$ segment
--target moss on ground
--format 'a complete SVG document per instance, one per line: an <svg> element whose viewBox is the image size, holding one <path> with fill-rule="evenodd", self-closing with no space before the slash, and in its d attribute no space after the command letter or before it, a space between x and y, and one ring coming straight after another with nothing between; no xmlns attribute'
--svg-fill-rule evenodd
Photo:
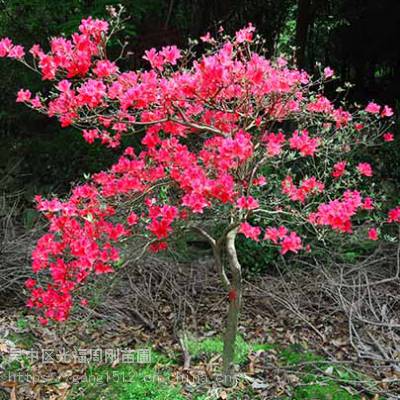
<svg viewBox="0 0 400 400"><path fill-rule="evenodd" d="M280 358L285 364L290 365L294 365L302 363L312 363L316 364L320 361L323 361L323 358L308 350L303 348L301 345L291 345L284 349L280 350Z"/></svg>
<svg viewBox="0 0 400 400"><path fill-rule="evenodd" d="M352 400L361 399L360 396L351 394L336 383L332 381L322 383L317 381L308 385L302 386L297 387L294 392L293 400L311 399L314 400Z"/></svg>
<svg viewBox="0 0 400 400"><path fill-rule="evenodd" d="M87 399L92 400L107 400L111 399L120 400L184 400L185 398L181 393L181 387L171 385L170 380L171 377L168 371L169 361L167 358L153 352L150 363L146 364L121 364L113 368L110 366L91 366L87 372L86 377L73 392L68 399L81 400Z"/></svg>
<svg viewBox="0 0 400 400"><path fill-rule="evenodd" d="M195 359L200 357L203 355L207 356L217 354L222 354L223 348L223 342L221 338L217 337L215 338L208 338L200 340L194 340L192 339L187 341L187 344L189 352ZM244 340L242 336L238 335L236 339L235 348L235 362L240 365L244 364L247 360L247 357L252 347Z"/></svg>
<svg viewBox="0 0 400 400"><path fill-rule="evenodd" d="M359 400L364 399L367 397L358 395L352 386L352 382L362 381L366 384L370 379L372 388L374 384L370 378L351 369L332 365L322 357L310 351L305 349L300 345L292 345L279 352L280 361L286 366L290 366L294 368L302 366L303 375L299 374L301 380L297 386L293 388L293 395L286 400L301 400L305 399L314 400Z"/></svg>

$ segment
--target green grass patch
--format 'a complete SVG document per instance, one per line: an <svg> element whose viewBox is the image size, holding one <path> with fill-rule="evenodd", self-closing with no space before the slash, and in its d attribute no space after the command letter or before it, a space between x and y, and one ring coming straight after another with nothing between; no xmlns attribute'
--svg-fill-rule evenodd
<svg viewBox="0 0 400 400"><path fill-rule="evenodd" d="M11 341L17 345L17 347L25 349L31 349L34 345L36 341L36 339L32 333L26 332L21 333L15 332L13 332L8 335L7 339Z"/></svg>
<svg viewBox="0 0 400 400"><path fill-rule="evenodd" d="M291 399L299 400L303 399L322 400L354 400L361 399L361 397L357 395L353 395L343 388L337 383L331 380L324 382L319 381L317 376L317 380L305 386L299 386L295 388L294 395Z"/></svg>
<svg viewBox="0 0 400 400"><path fill-rule="evenodd" d="M301 345L295 344L280 351L280 357L284 364L290 365L294 365L302 363L310 363L311 366L313 363L318 364L318 361L323 361L324 359L320 356L316 355L316 354L305 349Z"/></svg>
<svg viewBox="0 0 400 400"><path fill-rule="evenodd" d="M88 370L85 378L74 390L68 400L107 400L111 399L120 400L185 400L178 386L173 386L170 382L171 375L167 367L171 364L167 358L153 352L151 362L147 364L121 364L113 368L107 365L101 366L91 366Z"/></svg>
<svg viewBox="0 0 400 400"><path fill-rule="evenodd" d="M200 340L193 340L189 339L187 342L189 352L194 358L198 358L203 355L207 355L222 354L223 350L223 342L221 338L215 337L213 338L208 338ZM246 363L248 354L251 348L249 344L244 340L242 336L238 335L236 339L235 346L235 363L240 365Z"/></svg>
<svg viewBox="0 0 400 400"><path fill-rule="evenodd" d="M252 351L256 352L259 351L268 351L274 349L276 349L276 345L268 343L262 343L264 344L258 343L252 343L251 346Z"/></svg>
<svg viewBox="0 0 400 400"><path fill-rule="evenodd" d="M294 400L308 399L316 400L359 400L363 397L351 393L351 381L362 381L366 382L369 378L362 374L349 368L333 365L328 362L322 357L306 349L300 345L292 345L279 351L279 356L283 365L287 366L291 366L296 370L295 374L301 377L301 383L294 387L293 392L293 396L289 399ZM371 387L374 383L371 379Z"/></svg>

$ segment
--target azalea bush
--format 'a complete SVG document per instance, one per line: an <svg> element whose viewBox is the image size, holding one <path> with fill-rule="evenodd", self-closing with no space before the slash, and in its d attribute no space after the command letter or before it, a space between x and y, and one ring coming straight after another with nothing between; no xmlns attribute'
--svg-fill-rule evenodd
<svg viewBox="0 0 400 400"><path fill-rule="evenodd" d="M25 282L32 295L27 305L37 311L41 322L66 321L73 307L75 296L88 280L97 275L111 273L122 265L124 258L133 242L140 243L142 251L164 252L179 233L190 230L205 238L212 248L216 267L227 295L228 311L223 354L225 384L233 383L234 346L242 298L242 272L235 245L237 236L241 235L254 241L264 241L282 255L312 251L311 237L329 244L329 234L349 235L357 228L363 229L370 240L377 240L383 223L400 222L400 207L390 210L388 216L382 212L385 202L374 179L374 165L363 161L354 163L352 155L364 146L372 146L392 141L390 117L393 113L390 107L371 103L366 106L347 109L324 96L324 83L334 78L334 72L328 66L315 77L290 66L284 58L268 59L260 49L263 45L251 23L230 38L221 31L217 39L208 34L200 38L206 50L201 54L171 46L146 51L143 57L150 65L147 70L120 71L117 62L107 59L107 44L121 24L121 15L116 12L109 21L86 18L71 37L57 37L50 40L50 48L45 50L35 44L29 51L5 38L0 41L0 56L15 59L40 74L49 87L45 92L32 94L29 89L20 89L16 100L37 111L58 119L62 127L75 126L89 144L97 141L116 149L124 135L141 140L140 148L128 147L111 168L88 177L86 182L73 188L67 199L36 197L37 207L49 221L48 232L41 237L33 253L33 269L39 278ZM41 275L51 276L51 283L41 284Z"/></svg>

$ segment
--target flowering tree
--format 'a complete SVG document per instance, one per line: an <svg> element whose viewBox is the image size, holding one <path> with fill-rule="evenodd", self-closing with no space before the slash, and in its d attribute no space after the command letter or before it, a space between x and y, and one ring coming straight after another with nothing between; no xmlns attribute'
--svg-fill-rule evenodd
<svg viewBox="0 0 400 400"><path fill-rule="evenodd" d="M49 52L35 44L29 51L32 61L28 63L24 48L5 38L0 41L0 56L16 59L37 72L51 84L51 90L44 94L32 94L29 90L21 89L16 100L51 117L56 117L63 127L72 125L79 129L87 142L100 141L111 148L119 146L122 135L141 135L141 149L128 147L115 165L92 176L86 183L76 186L66 200L36 198L38 208L50 222L48 232L41 237L33 253L34 273L49 272L52 282L44 286L32 278L25 283L32 296L27 304L39 313L41 323L67 320L73 305L74 294L93 275L112 273L119 263L131 239L140 240L144 249L156 252L166 249L178 230L192 230L206 239L212 248L216 267L229 302L223 354L225 384L232 383L234 347L242 298L240 265L235 246L235 238L240 234L255 241L266 240L282 254L311 250L307 240L308 234L324 240L329 229L341 234L352 234L355 214L361 215L371 240L377 240L379 222L374 214L380 201L373 186L364 184L373 174L373 167L367 162L354 163L350 157L357 148L393 139L388 118L393 114L390 107L370 103L365 109L355 108L352 113L332 103L323 93L324 82L333 78L333 71L326 67L316 79L303 72L290 67L284 59L269 60L257 50L259 43L251 23L231 38L221 33L218 40L207 34L201 38L207 51L197 58L190 50L182 51L174 46L147 50L143 58L151 65L148 70L121 72L116 63L107 58L107 43L121 22L119 13L109 21L87 18L70 38L60 37L51 39ZM400 206L389 212L388 222L400 222Z"/></svg>

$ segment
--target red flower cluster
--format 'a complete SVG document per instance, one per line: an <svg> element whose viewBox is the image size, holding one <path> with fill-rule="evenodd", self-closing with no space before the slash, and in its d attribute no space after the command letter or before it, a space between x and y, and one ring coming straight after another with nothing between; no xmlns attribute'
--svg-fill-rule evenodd
<svg viewBox="0 0 400 400"><path fill-rule="evenodd" d="M310 214L309 219L311 223L330 226L332 229L344 232L351 233L352 229L351 217L355 215L359 207L362 207L362 198L359 192L347 190L344 194L341 199L332 200L328 203L319 205L317 212Z"/></svg>
<svg viewBox="0 0 400 400"><path fill-rule="evenodd" d="M289 139L290 147L299 151L302 156L313 156L317 149L320 143L320 138L313 138L309 137L309 132L306 130L300 131L302 132L296 131L294 132L292 137Z"/></svg>
<svg viewBox="0 0 400 400"><path fill-rule="evenodd" d="M267 148L267 154L272 157L272 156L276 156L280 154L282 149L282 146L285 141L285 136L281 132L277 134L271 133L269 133L264 135L263 140L266 144Z"/></svg>
<svg viewBox="0 0 400 400"><path fill-rule="evenodd" d="M357 169L360 174L367 177L371 177L373 174L371 165L368 163L360 163L357 165Z"/></svg>
<svg viewBox="0 0 400 400"><path fill-rule="evenodd" d="M294 232L290 232L283 226L277 227L279 228L274 227L270 227L266 228L264 240L269 240L276 244L280 244L281 248L281 254L285 254L289 251L296 253L302 248L302 242L300 237Z"/></svg>
<svg viewBox="0 0 400 400"><path fill-rule="evenodd" d="M395 208L390 210L388 213L388 222L391 223L400 223L400 206L399 206Z"/></svg>
<svg viewBox="0 0 400 400"><path fill-rule="evenodd" d="M282 192L287 195L288 195L291 200L296 201L305 202L306 198L310 195L322 192L326 186L321 182L320 182L314 177L312 177L302 180L298 188L293 182L293 178L291 176L287 176L282 182Z"/></svg>
<svg viewBox="0 0 400 400"><path fill-rule="evenodd" d="M116 63L106 58L104 49L109 39L107 21L87 18L70 38L60 37L51 39L49 52L37 45L28 50L42 79L53 81L49 94L34 95L28 90L20 89L16 100L59 120L62 126L72 125L78 128L87 142L100 141L109 147L117 147L123 135L144 131L139 154L129 147L110 170L97 173L85 184L76 187L66 201L37 199L38 209L49 219L50 229L38 242L33 254L34 272L47 271L52 281L43 288L33 279L26 283L32 295L29 305L41 311L43 319L66 320L73 304L73 293L92 275L113 272L124 253L124 243L128 237L144 239L151 251L165 250L175 229L198 223L200 213L205 218L232 226L248 238L258 241L262 231L261 226L252 226L247 220L251 213L266 229L264 238L280 246L281 253L298 252L302 247L302 240L296 233L283 227L273 228L283 212L298 225L306 220L297 216L287 198L304 203L311 195L318 194L319 208L309 216L315 225L326 225L343 232L351 232L351 219L358 209L373 209L372 202L355 190L347 190L342 198L333 200L330 173L337 179L345 173L346 161L336 159L343 147L354 143L358 127L368 126L368 118L389 117L391 108L371 105L357 115L362 120L350 125L357 116L337 107L320 93L311 91L309 74L289 67L285 59L270 60L252 50L254 27L250 24L231 38L218 42L208 34L201 39L211 46L211 50L191 63L179 64L188 55L173 45L146 51L144 57L150 64L150 69L121 72ZM26 63L24 49L6 37L0 41L0 57L11 57ZM286 138L282 132L272 133L283 120L291 121L294 131L284 152ZM332 153L332 160L327 158L323 172L312 169L323 148ZM372 168L366 163L360 163L357 168L361 174L371 176ZM389 212L389 221L399 222L400 211ZM323 79L331 78L333 71L326 67ZM286 175L279 191L280 180ZM318 123L308 124L314 118Z"/></svg>
<svg viewBox="0 0 400 400"><path fill-rule="evenodd" d="M335 164L334 163L333 169L332 176L337 179L342 176L345 172L346 167L347 163L346 161L341 161Z"/></svg>

